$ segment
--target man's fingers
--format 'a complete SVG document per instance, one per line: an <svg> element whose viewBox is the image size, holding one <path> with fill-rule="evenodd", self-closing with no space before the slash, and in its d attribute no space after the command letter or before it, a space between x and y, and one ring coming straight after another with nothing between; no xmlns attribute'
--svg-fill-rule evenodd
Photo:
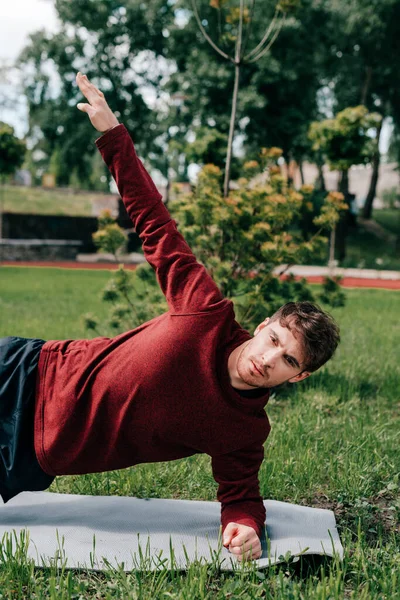
<svg viewBox="0 0 400 600"><path fill-rule="evenodd" d="M77 107L80 111L87 113L89 116L93 116L96 111L95 110L90 104L84 103L79 103L78 102Z"/></svg>
<svg viewBox="0 0 400 600"><path fill-rule="evenodd" d="M247 538L245 534L242 533L233 537L231 540L230 545L236 547L242 547L243 543L246 543L248 538Z"/></svg>
<svg viewBox="0 0 400 600"><path fill-rule="evenodd" d="M99 98L104 99L104 94L93 84L89 80L87 76L82 74L83 73L78 72L76 79L78 86L83 94L91 103L95 100Z"/></svg>
<svg viewBox="0 0 400 600"><path fill-rule="evenodd" d="M251 542L244 542L246 543L238 544L233 544L231 543L229 547L230 551L234 553L240 553L244 551L246 552L250 550L251 549L255 549L258 545L257 543Z"/></svg>

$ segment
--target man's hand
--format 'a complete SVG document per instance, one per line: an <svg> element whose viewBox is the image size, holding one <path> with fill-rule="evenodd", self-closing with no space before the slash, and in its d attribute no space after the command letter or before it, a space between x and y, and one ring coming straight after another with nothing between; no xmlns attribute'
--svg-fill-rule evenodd
<svg viewBox="0 0 400 600"><path fill-rule="evenodd" d="M78 72L76 79L77 85L89 103L81 103L77 104L77 108L83 112L87 113L93 126L100 132L103 133L119 124L119 123L116 117L109 107L102 92L88 80L87 76Z"/></svg>
<svg viewBox="0 0 400 600"><path fill-rule="evenodd" d="M245 525L232 522L228 524L224 531L223 538L223 545L232 553L236 555L239 561L257 559L261 557L262 552L260 540L253 528Z"/></svg>

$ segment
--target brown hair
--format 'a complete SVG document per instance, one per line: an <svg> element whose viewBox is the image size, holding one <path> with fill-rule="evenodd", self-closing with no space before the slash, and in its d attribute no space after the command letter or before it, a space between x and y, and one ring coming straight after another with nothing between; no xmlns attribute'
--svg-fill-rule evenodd
<svg viewBox="0 0 400 600"><path fill-rule="evenodd" d="M304 354L304 364L303 371L314 372L329 360L333 355L340 341L340 331L338 326L330 314L324 312L318 305L305 301L303 302L289 302L278 309L272 316L270 320L273 321L279 320L280 325L288 328L291 332L293 329L301 335Z"/></svg>

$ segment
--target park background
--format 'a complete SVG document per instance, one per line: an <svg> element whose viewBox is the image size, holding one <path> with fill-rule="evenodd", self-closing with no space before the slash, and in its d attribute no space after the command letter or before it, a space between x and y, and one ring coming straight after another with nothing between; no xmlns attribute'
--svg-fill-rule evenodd
<svg viewBox="0 0 400 600"><path fill-rule="evenodd" d="M4 597L67 598L398 598L400 585L399 512L399 368L396 350L399 338L399 295L395 290L344 289L334 277L342 267L375 270L374 279L399 280L399 55L400 1L363 2L338 0L266 1L192 1L40 0L26 3L19 0L0 9L0 100L1 232L0 334L59 339L112 335L166 310L148 269L64 269L66 259L78 266L83 249L104 268L104 259L129 266L140 261L140 244L131 231L111 180L95 148L96 133L75 105L82 99L73 80L78 69L93 79L133 136L140 155L153 176L180 227L249 328L285 300L313 298L334 314L342 329L342 343L333 361L304 383L275 390L267 407L272 427L259 480L263 497L334 509L345 551L345 561L298 567L288 558L282 567L233 576L220 573L216 567L195 565L187 574L127 575L111 571L103 576L33 568L20 552L16 560L1 545L0 586ZM207 455L102 474L57 478L50 491L215 500L216 489ZM223 53L234 57L241 25L246 59L240 68L229 190L224 189L236 66L208 44L208 34ZM329 265L328 277L321 286L275 276L289 265ZM51 260L53 267L39 269L26 263ZM246 249L238 262L234 249L239 243ZM269 37L254 51L272 23Z"/></svg>

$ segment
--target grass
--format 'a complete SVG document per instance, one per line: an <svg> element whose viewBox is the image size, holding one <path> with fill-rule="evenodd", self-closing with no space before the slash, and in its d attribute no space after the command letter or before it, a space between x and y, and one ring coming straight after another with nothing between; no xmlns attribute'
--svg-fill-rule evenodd
<svg viewBox="0 0 400 600"><path fill-rule="evenodd" d="M0 200L3 204L3 212L30 214L63 215L84 216L92 216L92 202L97 198L104 196L104 194L97 192L76 192L69 190L64 190L60 188L50 189L36 187L14 186L4 185L0 190Z"/></svg>
<svg viewBox="0 0 400 600"><path fill-rule="evenodd" d="M400 209L390 209L389 208L385 209L373 210L373 219L390 232L396 235L400 235Z"/></svg>
<svg viewBox="0 0 400 600"><path fill-rule="evenodd" d="M400 271L400 258L399 249L395 245L379 238L371 232L358 225L357 228L351 228L348 234L346 244L346 256L345 260L341 262L339 266L345 268L363 268L381 270L395 270ZM391 234L400 235L400 210L392 209L374 210L373 217L376 221ZM326 265L328 261L328 255L320 259L315 261L315 264L322 265Z"/></svg>
<svg viewBox="0 0 400 600"><path fill-rule="evenodd" d="M392 245L385 241L378 238L373 234L360 227L350 233L347 239L346 254L345 260L340 263L340 267L349 268L362 268L382 270L395 270L400 271L400 258L399 251Z"/></svg>
<svg viewBox="0 0 400 600"><path fill-rule="evenodd" d="M26 543L21 540L15 557L5 541L0 552L0 598L70 599L103 598L149 599L267 599L320 600L348 598L356 600L400 599L400 566L399 527L400 505L399 483L400 461L399 449L400 415L398 397L400 375L398 352L400 328L398 316L399 296L397 292L374 290L349 290L347 306L332 311L342 328L342 342L335 358L319 372L296 386L284 386L273 395L267 407L272 429L266 444L265 459L259 474L262 497L334 509L345 553L344 561L302 563L302 569L291 562L259 572L255 566L247 572L226 573L219 570L217 565L192 564L187 572L170 571L125 573L117 568L101 573L67 570L63 567L36 568L26 556ZM18 335L49 338L86 337L80 321L81 314L88 311L101 315L100 291L109 277L108 272L1 267L0 335ZM49 491L82 494L103 494L216 500L216 485L212 477L209 456L199 455L168 463L149 464L107 473L56 478Z"/></svg>
<svg viewBox="0 0 400 600"><path fill-rule="evenodd" d="M348 237L346 258L340 266L345 267L369 268L383 270L400 270L400 255L398 249L396 250L395 246L377 238L376 236L359 226L356 230L351 230ZM400 209L377 209L373 211L373 219L390 233L400 236Z"/></svg>

